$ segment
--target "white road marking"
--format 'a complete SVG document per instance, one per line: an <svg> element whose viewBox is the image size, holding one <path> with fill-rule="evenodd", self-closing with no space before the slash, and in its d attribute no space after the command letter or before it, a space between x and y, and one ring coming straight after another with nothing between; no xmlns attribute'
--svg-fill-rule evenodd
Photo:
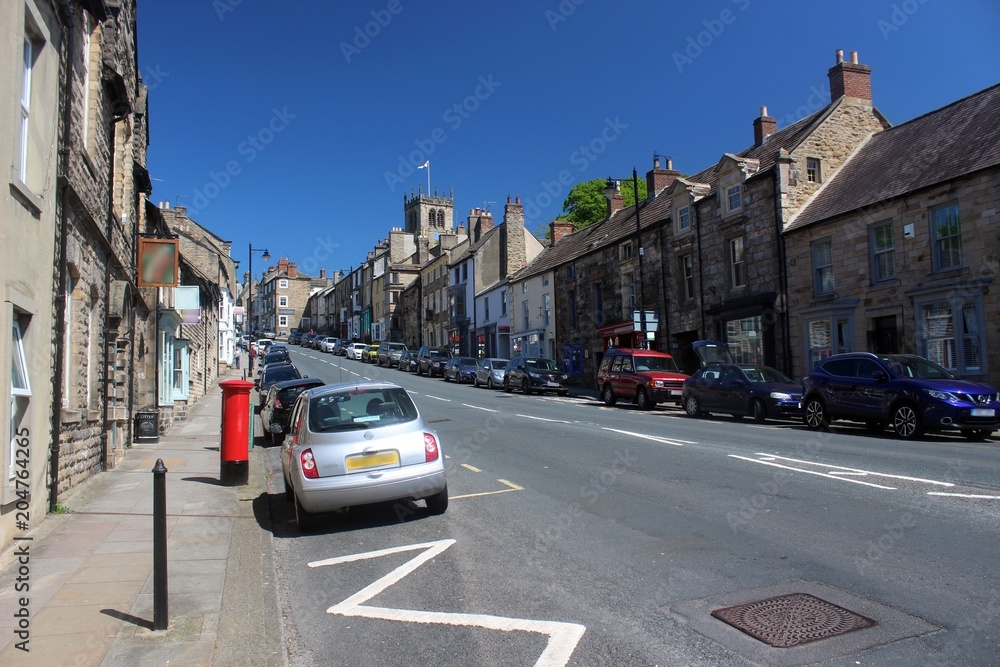
<svg viewBox="0 0 1000 667"><path fill-rule="evenodd" d="M468 404L463 403L462 406L494 413L498 413L500 410L491 409L479 406Z"/></svg>
<svg viewBox="0 0 1000 667"><path fill-rule="evenodd" d="M363 379L366 380L371 381L371 378L367 376L363 376Z"/></svg>
<svg viewBox="0 0 1000 667"><path fill-rule="evenodd" d="M546 647L535 663L535 667L561 667L567 664L586 630L585 626L572 623L509 618L489 615L408 610L363 606L367 602L455 544L454 538L392 548L311 562L308 567L318 567L378 558L384 556L424 549L422 553L338 604L328 608L327 613L353 617L360 617L416 623L479 627L507 632L514 631L534 632L550 636Z"/></svg>
<svg viewBox="0 0 1000 667"><path fill-rule="evenodd" d="M479 473L481 470L469 464L463 463L462 462L461 466L473 472Z"/></svg>
<svg viewBox="0 0 1000 667"><path fill-rule="evenodd" d="M949 493L947 492L928 492L927 495L937 496L956 497L974 499L985 499L1000 500L1000 496L977 494Z"/></svg>
<svg viewBox="0 0 1000 667"><path fill-rule="evenodd" d="M506 480L502 479L498 479L497 481L508 486L513 490L518 491L523 490L523 487Z"/></svg>
<svg viewBox="0 0 1000 667"><path fill-rule="evenodd" d="M530 419L541 421L556 423L562 423L567 424L571 422L563 420L552 419L522 414L516 413L515 416Z"/></svg>
<svg viewBox="0 0 1000 667"><path fill-rule="evenodd" d="M773 462L773 459L769 460L756 459L737 455L728 455L729 457L769 466L796 471L837 480L847 482L888 490L896 490L895 487L891 487L862 481L848 478L840 477L827 473L803 469L780 464Z"/></svg>
<svg viewBox="0 0 1000 667"><path fill-rule="evenodd" d="M451 399L444 398L428 394L424 395L428 398L445 402L451 402Z"/></svg>
<svg viewBox="0 0 1000 667"><path fill-rule="evenodd" d="M949 487L954 487L953 483L913 477L874 472L865 470L796 459L782 456L763 453L755 453L755 455L765 457L771 460L777 459L815 466L843 472L832 472L829 474L851 474L863 476L868 475L937 485Z"/></svg>
<svg viewBox="0 0 1000 667"><path fill-rule="evenodd" d="M652 440L658 442L675 446L683 446L686 444L696 444L694 442L666 438L628 431L606 427L602 427L602 430L605 430L640 438Z"/></svg>

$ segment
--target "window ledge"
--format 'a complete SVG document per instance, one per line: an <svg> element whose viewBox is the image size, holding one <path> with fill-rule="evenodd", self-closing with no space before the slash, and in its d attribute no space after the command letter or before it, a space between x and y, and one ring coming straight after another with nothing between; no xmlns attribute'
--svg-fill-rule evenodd
<svg viewBox="0 0 1000 667"><path fill-rule="evenodd" d="M62 408L60 414L60 419L63 424L79 423L82 419L82 415L81 411L67 408Z"/></svg>
<svg viewBox="0 0 1000 667"><path fill-rule="evenodd" d="M837 292L830 292L832 293L818 294L814 295L813 301L819 303L832 301L837 300L838 296Z"/></svg>
<svg viewBox="0 0 1000 667"><path fill-rule="evenodd" d="M44 202L43 198L31 191L29 187L22 182L20 178L13 178L10 183L10 187L15 196L26 204L34 216L40 216Z"/></svg>
<svg viewBox="0 0 1000 667"><path fill-rule="evenodd" d="M878 290L890 288L898 288L901 284L900 278L895 278L887 280L871 283L871 290Z"/></svg>
<svg viewBox="0 0 1000 667"><path fill-rule="evenodd" d="M942 271L936 271L928 275L927 277L934 280L951 279L971 274L970 273L970 267L965 266L955 269L950 269Z"/></svg>

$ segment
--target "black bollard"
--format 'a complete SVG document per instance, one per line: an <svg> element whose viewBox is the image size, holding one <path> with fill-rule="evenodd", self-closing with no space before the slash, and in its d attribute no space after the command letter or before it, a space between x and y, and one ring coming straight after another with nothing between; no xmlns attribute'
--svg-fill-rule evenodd
<svg viewBox="0 0 1000 667"><path fill-rule="evenodd" d="M162 459L158 459L152 471L154 475L153 494L153 606L154 610L153 625L153 630L166 630L168 626L168 599L166 505L166 474L168 470L164 465Z"/></svg>

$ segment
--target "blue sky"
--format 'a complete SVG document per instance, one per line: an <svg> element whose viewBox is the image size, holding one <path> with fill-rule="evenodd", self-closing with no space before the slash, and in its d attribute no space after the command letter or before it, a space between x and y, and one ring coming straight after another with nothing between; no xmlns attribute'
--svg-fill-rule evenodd
<svg viewBox="0 0 1000 667"><path fill-rule="evenodd" d="M710 0L695 2L576 0L507 0L500 2L409 0L338 1L298 0L139 0L139 59L144 82L150 87L150 143L147 166L153 179L152 201L189 206L189 215L235 245L232 253L245 271L248 244L288 257L308 273L354 267L391 227L402 225L402 194L427 183L427 171L414 168L429 159L433 189L454 190L456 221L464 220L470 208L489 206L499 221L507 195L522 197L530 230L555 218L572 183L610 175L622 179L636 166L641 176L652 166L653 152L672 157L676 169L692 174L753 142L752 122L765 104L780 128L828 103L827 70L835 63L835 50L858 51L861 63L871 66L874 105L895 125L1000 82L1000 4L992 0L938 0L807 2L796 0Z"/></svg>

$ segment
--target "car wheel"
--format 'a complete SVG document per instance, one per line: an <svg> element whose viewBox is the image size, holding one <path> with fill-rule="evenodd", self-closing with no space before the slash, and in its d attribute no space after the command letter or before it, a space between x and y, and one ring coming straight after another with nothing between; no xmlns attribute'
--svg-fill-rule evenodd
<svg viewBox="0 0 1000 667"><path fill-rule="evenodd" d="M508 379L505 377L503 381L502 387L505 392L509 393L513 390L512 389L509 384Z"/></svg>
<svg viewBox="0 0 1000 667"><path fill-rule="evenodd" d="M420 376L422 375L422 372L419 365L417 365L416 370L417 375Z"/></svg>
<svg viewBox="0 0 1000 667"><path fill-rule="evenodd" d="M986 439L991 435L992 431L989 429L967 429L962 431L963 436L972 441L981 441Z"/></svg>
<svg viewBox="0 0 1000 667"><path fill-rule="evenodd" d="M472 383L475 389L479 387L478 375L474 375L473 378Z"/></svg>
<svg viewBox="0 0 1000 667"><path fill-rule="evenodd" d="M609 382L605 386L602 393L602 398L604 403L608 406L613 406L617 403L617 398L614 394L612 386Z"/></svg>
<svg viewBox="0 0 1000 667"><path fill-rule="evenodd" d="M759 424L765 422L767 417L767 412L766 407L761 400L754 400L752 403L750 412L755 422Z"/></svg>
<svg viewBox="0 0 1000 667"><path fill-rule="evenodd" d="M692 395L684 399L684 405L685 413L690 417L700 417L702 413L698 399Z"/></svg>
<svg viewBox="0 0 1000 667"><path fill-rule="evenodd" d="M642 410L650 410L655 406L655 402L650 399L646 390L644 387L639 387L637 391L635 401L638 408Z"/></svg>
<svg viewBox="0 0 1000 667"><path fill-rule="evenodd" d="M446 512L449 503L449 499L447 485L438 493L425 499L429 513L433 515L440 515Z"/></svg>
<svg viewBox="0 0 1000 667"><path fill-rule="evenodd" d="M523 394L527 395L531 394L531 390L530 383L528 379L523 379L521 388Z"/></svg>
<svg viewBox="0 0 1000 667"><path fill-rule="evenodd" d="M494 389L494 384L492 378L493 377L488 377L486 384L487 389L491 390Z"/></svg>
<svg viewBox="0 0 1000 667"><path fill-rule="evenodd" d="M892 424L897 436L903 439L914 439L920 437L923 432L920 416L912 405L907 403L903 403L894 409L892 415Z"/></svg>
<svg viewBox="0 0 1000 667"><path fill-rule="evenodd" d="M825 407L821 401L815 398L811 398L806 402L804 420L806 425L813 430L826 430L829 426L829 419L825 411Z"/></svg>
<svg viewBox="0 0 1000 667"><path fill-rule="evenodd" d="M305 533L313 531L316 526L316 516L303 508L298 498L293 491L293 500L295 511L296 522L300 532Z"/></svg>

